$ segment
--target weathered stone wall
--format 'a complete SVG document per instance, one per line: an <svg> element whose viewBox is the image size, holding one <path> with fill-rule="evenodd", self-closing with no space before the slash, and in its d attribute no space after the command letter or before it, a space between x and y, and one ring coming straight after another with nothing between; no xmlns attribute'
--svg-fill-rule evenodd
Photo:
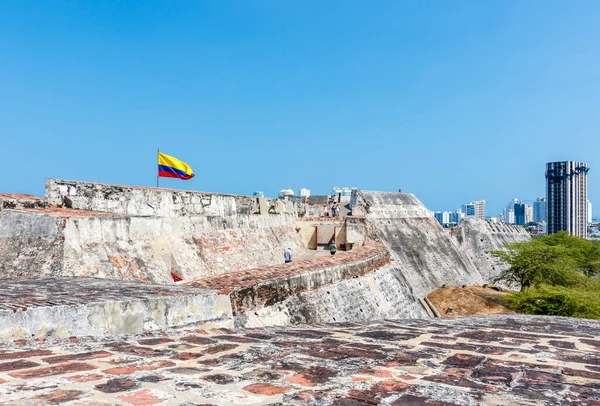
<svg viewBox="0 0 600 406"><path fill-rule="evenodd" d="M409 288L403 283L403 279L398 270L390 266L386 266L373 272L347 279L340 280L326 286L315 286L314 289L301 291L287 297L281 301L270 306L259 307L244 313L236 318L236 324L247 327L255 327L275 325L302 324L316 324L334 322L354 322L390 319L402 316L409 318L425 318L429 316L418 300L414 300L412 293Z"/></svg>
<svg viewBox="0 0 600 406"><path fill-rule="evenodd" d="M197 216L173 218L119 216L115 217L72 216L70 210L56 211L49 215L15 210L4 210L0 215L0 277L31 276L87 276L158 283L173 283L172 273L185 280L256 267L281 263L283 250L290 246L300 259L305 248L303 242L286 215L237 215L234 222L226 222L222 218Z"/></svg>
<svg viewBox="0 0 600 406"><path fill-rule="evenodd" d="M453 239L456 243L460 251L467 255L475 265L486 281L490 278L498 274L506 265L501 263L490 254L490 251L503 249L506 244L529 240L531 238L529 234L522 226L493 223L483 220L467 218L462 220L458 226L450 229L449 231Z"/></svg>
<svg viewBox="0 0 600 406"><path fill-rule="evenodd" d="M32 272L37 276L45 276L57 274L62 270L64 249L64 230L66 223L65 219L33 213L23 212L6 208L0 214L0 278L31 276Z"/></svg>
<svg viewBox="0 0 600 406"><path fill-rule="evenodd" d="M121 279L149 281L156 283L172 283L171 272L185 280L189 280L256 267L279 264L283 261L283 250L289 246L299 255L303 248L303 243L293 226L288 225L287 220L280 215L253 216L238 215L236 224L227 224L219 218L211 217L152 218L144 217L106 218L82 218L69 220L65 232L65 266L74 274Z"/></svg>
<svg viewBox="0 0 600 406"><path fill-rule="evenodd" d="M340 252L336 255L273 267L248 270L237 274L228 274L189 283L189 286L204 288L210 287L230 296L236 325L248 327L325 322L373 320L397 317L401 315L409 317L427 317L425 310L418 300L414 300L409 288L402 284L402 280L397 271L389 265L391 255L384 245L378 242L371 242L366 245L349 252Z"/></svg>
<svg viewBox="0 0 600 406"><path fill-rule="evenodd" d="M458 250L455 243L421 202L413 194L361 191L353 191L352 208L353 215L365 215L369 236L383 241L391 252L395 274L415 302L443 285L481 284L485 280L469 258Z"/></svg>
<svg viewBox="0 0 600 406"><path fill-rule="evenodd" d="M3 281L0 290L0 341L34 338L42 339L55 338L67 338L73 336L103 336L127 334L140 334L145 332L178 328L200 328L233 327L233 321L229 298L214 291L177 286L170 286L135 283L94 278L38 278L7 280Z"/></svg>
<svg viewBox="0 0 600 406"><path fill-rule="evenodd" d="M293 249L298 259L306 255L303 241L295 230L296 206L290 202L242 196L220 195L206 193L109 185L48 179L46 195L52 207L33 209L5 209L0 214L0 276L88 276L159 283L174 283L173 275L186 280L261 266L274 265L283 262L283 250L288 247Z"/></svg>
<svg viewBox="0 0 600 406"><path fill-rule="evenodd" d="M169 217L192 216L198 215L220 217L224 219L232 218L239 214L247 215L258 214L281 214L285 213L296 218L296 207L292 202L275 199L260 199L255 197L169 189L117 185L52 179L46 179L46 196L48 203L55 206L90 211L95 211L125 214L132 216L148 216Z"/></svg>

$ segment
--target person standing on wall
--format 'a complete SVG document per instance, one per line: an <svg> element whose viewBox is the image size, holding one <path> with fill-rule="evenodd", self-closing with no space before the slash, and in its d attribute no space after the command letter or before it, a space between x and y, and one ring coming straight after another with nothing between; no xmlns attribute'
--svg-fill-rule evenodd
<svg viewBox="0 0 600 406"><path fill-rule="evenodd" d="M291 263L292 261L292 253L290 248L288 247L284 252L284 257L285 263Z"/></svg>

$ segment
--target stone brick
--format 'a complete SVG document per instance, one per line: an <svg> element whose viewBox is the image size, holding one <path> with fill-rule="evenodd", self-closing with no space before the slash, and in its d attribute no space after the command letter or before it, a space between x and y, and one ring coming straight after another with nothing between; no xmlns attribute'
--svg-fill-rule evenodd
<svg viewBox="0 0 600 406"><path fill-rule="evenodd" d="M211 382L215 384L223 385L228 384L235 382L236 379L232 376L227 374L212 374L210 375L205 375L201 377L200 378L209 382Z"/></svg>
<svg viewBox="0 0 600 406"><path fill-rule="evenodd" d="M14 370L25 369L35 367L40 365L41 364L25 360L18 360L16 361L8 362L0 364L0 372L12 371Z"/></svg>
<svg viewBox="0 0 600 406"><path fill-rule="evenodd" d="M514 380L519 373L519 369L502 365L492 361L487 361L471 374L471 376L484 382L493 383L500 383L508 385Z"/></svg>
<svg viewBox="0 0 600 406"><path fill-rule="evenodd" d="M565 341L561 340L549 340L548 343L554 347L564 349L575 349L575 344L572 342Z"/></svg>
<svg viewBox="0 0 600 406"><path fill-rule="evenodd" d="M168 338L164 337L160 337L156 338L150 338L146 339L138 340L139 345L147 345L151 346L170 343L172 342L172 340Z"/></svg>
<svg viewBox="0 0 600 406"><path fill-rule="evenodd" d="M129 391L139 388L139 384L134 381L127 379L110 379L106 383L94 385L96 389L104 393L115 393Z"/></svg>
<svg viewBox="0 0 600 406"><path fill-rule="evenodd" d="M131 364L119 367L111 368L102 371L111 375L126 375L134 373L138 371L151 371L174 366L177 365L173 362L165 360L157 360L144 363Z"/></svg>
<svg viewBox="0 0 600 406"><path fill-rule="evenodd" d="M318 384L322 384L328 381L332 377L336 376L338 373L335 371L327 368L316 366L308 369L302 372L291 377L285 379L287 382L304 386L315 386Z"/></svg>
<svg viewBox="0 0 600 406"><path fill-rule="evenodd" d="M172 357L172 359L177 360L191 360L196 359L202 356L203 356L203 354L190 352L181 352L176 355Z"/></svg>
<svg viewBox="0 0 600 406"><path fill-rule="evenodd" d="M221 352L229 351L234 349L238 347L237 345L231 344L221 344L210 347L209 347L203 350L204 353L209 354L215 354Z"/></svg>
<svg viewBox="0 0 600 406"><path fill-rule="evenodd" d="M478 365L485 360L485 357L476 356L465 354L456 354L444 360L443 364L450 366L459 368L472 369Z"/></svg>
<svg viewBox="0 0 600 406"><path fill-rule="evenodd" d="M90 352L76 354L72 354L45 358L42 360L47 363L52 364L74 361L89 360L89 359L102 358L108 357L112 355L112 353L105 351L96 351Z"/></svg>
<svg viewBox="0 0 600 406"><path fill-rule="evenodd" d="M67 378L70 382L74 382L81 383L100 380L100 379L104 379L106 377L104 375L96 374L85 374L83 375L79 375L71 376Z"/></svg>
<svg viewBox="0 0 600 406"><path fill-rule="evenodd" d="M84 396L84 392L76 390L58 390L49 394L43 395L38 396L36 399L52 405L56 405L72 401L79 399Z"/></svg>
<svg viewBox="0 0 600 406"><path fill-rule="evenodd" d="M69 363L65 364L62 364L49 367L45 367L41 368L24 370L10 373L11 376L22 379L34 379L43 378L56 375L60 375L77 372L87 371L97 368L92 365L84 363Z"/></svg>
<svg viewBox="0 0 600 406"><path fill-rule="evenodd" d="M35 357L50 355L52 355L52 351L48 350L25 350L27 351L5 352L0 352L0 361L2 360L19 359Z"/></svg>
<svg viewBox="0 0 600 406"><path fill-rule="evenodd" d="M216 343L216 341L212 339L204 337L198 336L186 336L181 339L182 341L198 345L205 345L212 344Z"/></svg>
<svg viewBox="0 0 600 406"><path fill-rule="evenodd" d="M292 388L288 386L277 386L266 383L255 383L241 388L252 393L262 395L271 396L287 392Z"/></svg>

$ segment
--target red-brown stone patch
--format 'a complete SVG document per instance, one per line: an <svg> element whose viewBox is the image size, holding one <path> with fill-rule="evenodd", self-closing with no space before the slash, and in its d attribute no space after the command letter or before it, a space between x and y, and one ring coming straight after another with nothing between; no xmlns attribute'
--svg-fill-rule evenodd
<svg viewBox="0 0 600 406"><path fill-rule="evenodd" d="M335 371L327 368L316 366L308 369L291 377L285 379L287 382L304 386L315 386L327 382L330 378L336 376L338 373Z"/></svg>
<svg viewBox="0 0 600 406"><path fill-rule="evenodd" d="M153 391L149 389L143 389L138 391L118 396L118 399L135 406L142 405L156 405L164 402L167 396L159 396Z"/></svg>
<svg viewBox="0 0 600 406"><path fill-rule="evenodd" d="M52 364L74 361L79 361L92 359L99 358L103 358L108 357L112 355L112 353L105 351L96 351L90 352L76 354L72 354L45 358L42 360L47 363Z"/></svg>
<svg viewBox="0 0 600 406"><path fill-rule="evenodd" d="M0 372L4 372L22 369L25 369L39 366L41 364L25 360L18 360L16 361L8 362L0 364Z"/></svg>
<svg viewBox="0 0 600 406"><path fill-rule="evenodd" d="M92 365L84 363L68 363L47 367L19 371L10 373L11 376L22 379L35 379L58 375L91 370L97 368Z"/></svg>
<svg viewBox="0 0 600 406"><path fill-rule="evenodd" d="M100 380L105 378L106 377L104 375L96 374L91 373L93 374L87 374L71 376L67 378L70 382L74 382L81 383Z"/></svg>
<svg viewBox="0 0 600 406"><path fill-rule="evenodd" d="M25 350L27 351L4 352L0 353L0 361L2 360L19 359L35 357L44 356L54 354L49 350Z"/></svg>
<svg viewBox="0 0 600 406"><path fill-rule="evenodd" d="M56 405L68 402L79 399L84 395L84 391L72 390L58 390L49 394L43 395L38 396L36 399L41 401L52 405Z"/></svg>
<svg viewBox="0 0 600 406"><path fill-rule="evenodd" d="M149 371L176 366L177 365L173 362L165 360L157 360L144 363L139 363L131 364L119 367L111 368L105 370L102 372L112 375L126 375L134 373L138 371Z"/></svg>
<svg viewBox="0 0 600 406"><path fill-rule="evenodd" d="M287 392L292 388L288 386L277 386L266 383L255 383L241 388L252 393L262 395L271 396Z"/></svg>

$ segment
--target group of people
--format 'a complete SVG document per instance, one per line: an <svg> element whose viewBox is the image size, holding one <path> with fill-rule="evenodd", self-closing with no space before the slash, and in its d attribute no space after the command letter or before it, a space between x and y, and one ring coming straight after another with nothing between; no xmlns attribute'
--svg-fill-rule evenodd
<svg viewBox="0 0 600 406"><path fill-rule="evenodd" d="M328 217L339 217L340 213L340 209L339 204L334 197L333 199L329 198L327 209L325 211L324 215Z"/></svg>

